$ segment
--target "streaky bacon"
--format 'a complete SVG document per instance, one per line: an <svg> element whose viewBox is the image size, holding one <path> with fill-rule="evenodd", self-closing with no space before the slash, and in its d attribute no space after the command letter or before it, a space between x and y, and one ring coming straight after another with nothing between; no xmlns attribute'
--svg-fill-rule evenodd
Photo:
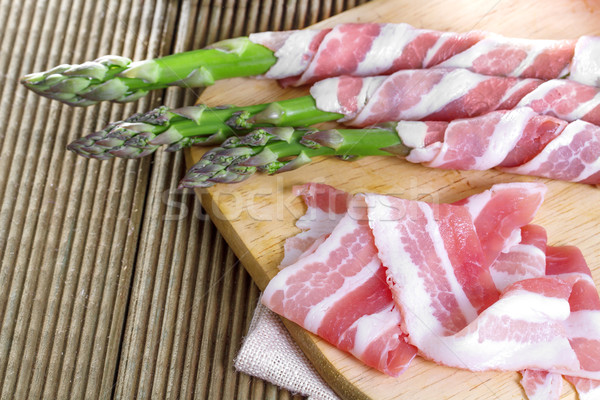
<svg viewBox="0 0 600 400"><path fill-rule="evenodd" d="M348 212L316 250L283 269L269 283L263 294L262 301L270 309L325 339L339 348L352 354L366 364L392 376L396 376L404 371L416 354L416 348L406 343L405 336L400 328L401 316L394 304L386 282L385 271L378 257L366 216L364 200L356 196L350 203L352 213Z"/></svg>
<svg viewBox="0 0 600 400"><path fill-rule="evenodd" d="M546 186L540 183L516 183L494 184L490 189L466 198L452 204L464 206L469 213L482 246L484 267L488 268L497 258L501 253L507 251L522 240L520 228L530 223L543 202L545 194L547 190Z"/></svg>
<svg viewBox="0 0 600 400"><path fill-rule="evenodd" d="M521 242L513 246L506 252L501 253L490 266L490 272L496 288L501 292L507 287L516 282L526 279L541 277L545 275L546 265L546 249L547 235L545 229L538 225L529 224L521 227Z"/></svg>
<svg viewBox="0 0 600 400"><path fill-rule="evenodd" d="M570 310L570 315L565 324L568 338L581 366L581 370L588 373L588 377L568 374L568 370L564 372L565 378L574 384L579 394L580 399L595 399L600 392L600 381L598 376L590 376L600 371L600 297L595 286L588 266L579 248L572 246L564 246L558 247L548 246L547 251L547 260L546 273L550 276L555 276L571 283L572 291L569 298Z"/></svg>
<svg viewBox="0 0 600 400"><path fill-rule="evenodd" d="M590 123L579 120L570 123L553 117L540 115L526 106L512 110L491 112L478 117L454 120L446 125L443 135L437 132L438 141L429 140L428 144L414 138L423 135L423 131L430 123L413 121L398 124L396 128L401 139L420 147L414 147L406 158L409 162L422 163L429 167L445 169L480 170L495 168L512 173L537 176L561 180L594 184L600 183L600 127ZM437 122L437 129L441 129L442 122Z"/></svg>
<svg viewBox="0 0 600 400"><path fill-rule="evenodd" d="M525 370L521 372L522 374L522 378L520 382L527 396L528 400L559 400L562 388L562 378L560 374L552 373L547 371L531 370Z"/></svg>
<svg viewBox="0 0 600 400"><path fill-rule="evenodd" d="M327 235L331 233L340 220L346 214L348 201L350 200L350 196L345 192L331 187L327 185L316 183L309 183L304 185L293 187L293 193L297 196L301 196L307 207L306 213L297 220L296 227L302 231L284 242L284 257L278 268L282 268L295 262L304 254L313 252L324 240Z"/></svg>
<svg viewBox="0 0 600 400"><path fill-rule="evenodd" d="M584 36L577 40L546 40L511 38L483 31L474 31L462 33L445 32L416 28L406 24L353 23L336 25L333 29L258 33L250 35L250 40L274 50L278 62L265 75L270 78L280 79L283 86L297 86L340 75L366 76L388 74L405 69L464 68L481 74L527 78L548 79L565 77L591 85L598 85L600 74L600 46L598 37Z"/></svg>
<svg viewBox="0 0 600 400"><path fill-rule="evenodd" d="M332 231L325 232L297 262L274 278L280 280L262 302L274 304L274 310L306 327L372 366L389 374L394 368L397 374L407 367L416 350L405 342L416 345L422 355L441 363L474 370L495 369L522 369L522 382L530 400L556 397L560 394L561 373L574 384L584 400L597 394L600 365L595 352L600 352L600 300L581 252L575 247L547 247L545 229L535 225L526 225L541 203L545 191L542 184L496 184L492 189L452 204L430 204L371 194L354 196L349 211ZM308 206L341 214L350 195L324 185L319 186L321 195L315 195L315 186L309 184L295 189L296 194L303 194ZM412 309L401 301L419 294L419 280L432 276L422 291L434 296L446 310ZM397 276L390 272L389 262L398 262L398 248L411 252L409 259L414 263L426 262L432 275L414 274L414 266ZM422 349L412 330L416 319L422 323L429 313L446 322L437 326L429 324L420 333L434 335ZM425 226L419 230L433 239L429 243L406 228L400 240L380 225L391 224ZM305 302L321 291L315 308L292 305L292 298L299 297ZM591 311L599 323L581 333L581 321L588 318ZM483 247L496 256L487 272L483 258ZM478 282L479 291L459 290L465 282ZM349 303L373 304L349 313ZM451 266L448 271L438 268L444 257ZM377 340L357 342L357 338L374 337L381 332ZM475 258L466 262L460 252L468 252ZM545 262L543 255L547 249L547 276L543 278ZM494 350L477 347L487 340ZM343 287L351 279L363 284ZM336 289L327 288L328 274ZM496 301L491 298L503 289L502 297ZM506 228L494 232L495 223ZM498 351L507 357L493 359ZM419 246L410 246L413 240L420 240ZM387 243L403 243L392 249ZM515 235L504 223L521 233ZM526 210L515 218L511 213ZM370 240L370 245L364 240L366 233ZM489 245L496 239L502 244ZM334 279L342 272L344 279ZM352 275L359 269L362 276ZM469 359L469 367L461 362Z"/></svg>
<svg viewBox="0 0 600 400"><path fill-rule="evenodd" d="M389 76L376 76L364 77L342 76L319 81L311 87L310 92L316 101L317 108L324 111L342 114L340 121L350 126L363 127L383 122L400 121L451 121L463 118L469 118L500 110L509 110L521 107L529 107L539 114L552 116L568 121L582 120L600 126L600 88L588 86L572 81L561 79L546 81L482 75L463 69L438 68L423 70L401 70Z"/></svg>

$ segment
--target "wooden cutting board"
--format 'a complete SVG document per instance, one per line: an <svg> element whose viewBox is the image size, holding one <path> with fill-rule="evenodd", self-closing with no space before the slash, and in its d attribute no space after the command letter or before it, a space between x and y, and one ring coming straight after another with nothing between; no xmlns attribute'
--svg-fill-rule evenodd
<svg viewBox="0 0 600 400"><path fill-rule="evenodd" d="M293 196L291 190L294 185L310 182L322 182L353 193L366 191L396 195L404 198L440 202L451 202L486 189L494 183L537 180L546 183L549 189L546 200L534 221L547 229L550 245L574 244L580 247L593 271L596 284L600 284L600 189L592 186L510 175L493 171L479 172L444 171L427 168L390 157L371 157L347 163L336 159L317 159L311 164L294 171L274 176L258 175L241 184L223 185L197 191L207 212L259 287L263 289L277 271L277 266L282 257L284 240L298 232L293 223L306 210L301 200ZM321 28L343 22L406 22L416 27L450 31L487 30L513 37L544 38L550 39L573 38L587 34L600 34L600 4L594 0L549 0L544 2L531 0L482 1L464 0L438 1L382 0L366 4L318 24ZM349 355L339 351L291 322L285 322L292 335L327 382L344 398L405 399L510 399L523 398L524 394L518 383L520 375L512 372L496 372L476 373L438 366L418 358L400 378L392 378L366 367ZM211 106L226 104L247 105L306 95L307 89L281 89L275 82L252 79L234 79L217 83L202 94L200 101ZM204 150L195 148L187 153L189 163L197 162ZM561 399L576 399L573 388L565 382Z"/></svg>

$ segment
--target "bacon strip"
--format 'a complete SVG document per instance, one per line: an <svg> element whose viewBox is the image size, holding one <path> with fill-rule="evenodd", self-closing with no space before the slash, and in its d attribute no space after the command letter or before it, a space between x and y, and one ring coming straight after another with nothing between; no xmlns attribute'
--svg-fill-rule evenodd
<svg viewBox="0 0 600 400"><path fill-rule="evenodd" d="M293 191L296 196L301 196L307 206L307 210L305 214L297 220L296 227L302 230L300 233L286 240L284 244L284 257L278 268L283 268L297 261L301 256L312 253L325 239L333 230L346 213L347 209L347 204L351 197L345 192L331 187L327 185L315 183L310 183L305 185L294 187Z"/></svg>
<svg viewBox="0 0 600 400"><path fill-rule="evenodd" d="M325 232L322 241L275 277L264 292L263 301L268 307L294 321L379 370L395 376L404 370L417 352L441 364L474 370L522 370L524 387L531 400L557 397L560 392L561 374L574 383L583 398L592 398L597 392L600 367L600 300L581 252L573 247L548 247L544 228L529 224L542 201L545 190L543 185L531 183L497 184L489 190L452 204L431 204L372 194L354 196L346 208L347 194L324 185L305 185L294 190L304 196L309 207L327 210L348 211L330 232Z"/></svg>
<svg viewBox="0 0 600 400"><path fill-rule="evenodd" d="M562 388L562 378L560 374L552 373L547 371L531 370L524 370L522 373L522 378L520 382L529 400L559 400Z"/></svg>
<svg viewBox="0 0 600 400"><path fill-rule="evenodd" d="M406 159L411 162L420 163L430 167L446 169L479 170L498 168L506 172L544 177L561 180L594 184L600 183L600 127L580 120L569 123L553 117L539 115L529 108L524 107L506 111L497 111L473 118L455 120L446 125L443 135L437 134L437 141L429 140L429 144L425 145L423 140L416 139L427 127L427 123L418 121L402 122L397 125L397 130L401 139L416 146L409 154ZM440 121L437 126L440 130Z"/></svg>
<svg viewBox="0 0 600 400"><path fill-rule="evenodd" d="M546 243L547 237L545 229L538 225L529 224L521 228L521 242L510 248L509 251L501 253L490 267L490 272L496 288L501 292L513 283L526 279L541 277L545 275L546 263Z"/></svg>
<svg viewBox="0 0 600 400"><path fill-rule="evenodd" d="M388 76L359 77L345 76L326 79L313 85L310 90L320 110L345 115L339 121L351 126L362 127L384 122L397 121L449 121L477 116L499 110L509 110L519 107L529 107L539 114L552 116L569 121L580 119L600 126L600 88L588 86L570 80L558 79L546 81L482 75L463 69L438 68L426 70L403 70Z"/></svg>
<svg viewBox="0 0 600 400"><path fill-rule="evenodd" d="M378 258L366 217L364 201L355 197L350 204L351 212L345 215L317 250L283 269L270 282L263 294L262 302L273 311L293 321L361 360L366 364L392 376L397 376L405 370L416 354L416 348L405 343L405 336L400 328L401 316L394 304L385 279L385 271Z"/></svg>
<svg viewBox="0 0 600 400"><path fill-rule="evenodd" d="M279 61L267 72L267 77L279 79L284 86L308 84L327 78L343 75L364 76L390 74L403 69L446 68L464 68L482 74L528 78L549 79L565 77L587 84L598 85L600 75L600 46L598 37L583 36L578 40L540 40L509 38L483 31L474 31L463 33L443 32L416 28L404 23L394 24L363 23L359 24L340 24L332 29L259 33L250 35L250 40L273 50Z"/></svg>

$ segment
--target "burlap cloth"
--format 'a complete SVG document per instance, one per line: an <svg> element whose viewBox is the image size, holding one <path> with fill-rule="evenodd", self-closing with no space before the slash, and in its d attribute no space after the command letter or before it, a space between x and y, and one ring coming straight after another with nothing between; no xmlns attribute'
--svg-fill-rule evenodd
<svg viewBox="0 0 600 400"><path fill-rule="evenodd" d="M294 393L302 394L312 400L334 400L339 399L322 379L311 365L308 360L290 336L283 324L277 315L262 305L259 301L253 316L248 333L235 360L235 368L239 371L265 380Z"/></svg>

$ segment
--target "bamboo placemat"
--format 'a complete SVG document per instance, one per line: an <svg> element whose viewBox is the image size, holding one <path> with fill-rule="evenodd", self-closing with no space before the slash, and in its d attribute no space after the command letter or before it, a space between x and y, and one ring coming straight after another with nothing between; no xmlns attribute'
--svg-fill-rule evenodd
<svg viewBox="0 0 600 400"><path fill-rule="evenodd" d="M0 0L0 113L4 127L0 135L0 399L183 398L238 399L289 398L293 396L259 380L234 372L232 365L258 298L258 290L200 207L193 192L175 189L185 170L183 155L160 152L146 159L130 161L118 160L102 162L80 158L64 150L68 143L115 120L164 104L173 107L194 103L198 93L176 89L154 94L131 105L104 104L80 110L33 95L17 83L24 73L45 70L58 64L82 62L107 54L119 54L139 60L204 46L214 41L258 31L291 29L306 26L366 1L310 0L225 1L123 0L88 1L82 0Z"/></svg>

